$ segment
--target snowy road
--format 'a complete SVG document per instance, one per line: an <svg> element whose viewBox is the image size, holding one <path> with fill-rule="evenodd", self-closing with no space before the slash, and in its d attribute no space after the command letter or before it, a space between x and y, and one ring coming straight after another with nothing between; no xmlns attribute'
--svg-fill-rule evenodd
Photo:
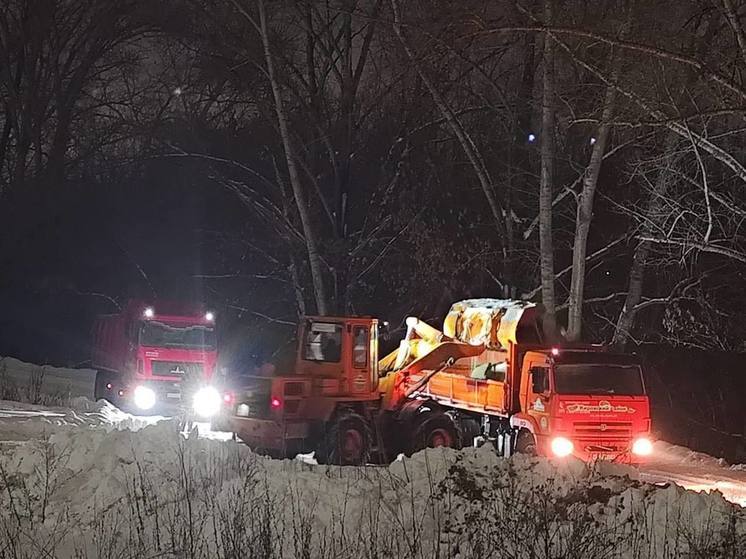
<svg viewBox="0 0 746 559"><path fill-rule="evenodd" d="M121 411L113 406L96 403L80 398L76 403L76 409L62 408L49 408L0 400L0 449L22 445L27 441L40 438L59 428L103 429L107 431L127 429L135 431L164 420L161 416L134 416ZM621 473L642 481L659 484L670 482L690 490L707 492L718 491L729 501L746 507L746 465L730 466L723 461L685 448L659 441L655 446L654 456L648 464L634 469L624 467ZM215 439L230 442L229 433L210 431L208 424L200 423L197 427L201 438Z"/></svg>
<svg viewBox="0 0 746 559"><path fill-rule="evenodd" d="M720 491L727 500L740 505L746 507L746 465L740 465L730 466L723 461L704 454L695 452L685 448L669 444L661 441L655 444L655 454L649 463L640 468L640 480L652 483L672 482L682 487L695 491Z"/></svg>

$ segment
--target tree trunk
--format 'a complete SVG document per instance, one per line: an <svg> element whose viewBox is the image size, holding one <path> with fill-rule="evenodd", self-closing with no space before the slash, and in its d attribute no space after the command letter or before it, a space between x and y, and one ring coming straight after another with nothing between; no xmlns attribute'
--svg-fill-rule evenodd
<svg viewBox="0 0 746 559"><path fill-rule="evenodd" d="M530 165L526 143L529 132L532 110L532 94L534 89L535 63L535 34L527 33L523 42L524 56L520 93L516 100L518 104L514 125L514 134L508 155L508 177L506 190L503 199L507 216L506 223L506 240L508 257L504 265L503 275L504 279L504 287L503 296L507 298L516 298L520 279L516 274L516 267L515 226L513 218L513 199L514 193L527 192L530 187L528 178Z"/></svg>
<svg viewBox="0 0 746 559"><path fill-rule="evenodd" d="M618 319L612 341L612 345L619 350L623 350L630 336L638 306L641 302L645 268L647 264L650 247L650 241L641 241L635 251L630 272L629 286L626 298ZM642 231L642 236L647 237L653 232L656 215L660 213L663 201L666 195L671 177L671 168L676 164L672 154L677 143L678 137L674 132L669 132L666 137L664 153L669 154L668 165L660 170L648 200L645 212L645 219Z"/></svg>
<svg viewBox="0 0 746 559"><path fill-rule="evenodd" d="M261 36L267 67L267 71L273 94L281 139L283 144L289 177L300 218L305 239L317 310L319 314L326 315L328 311L328 302L324 285L321 258L304 189L300 179L291 138L289 130L279 83L275 74L273 58L271 53L265 9L264 0L258 0Z"/></svg>
<svg viewBox="0 0 746 559"><path fill-rule="evenodd" d="M555 124L554 113L554 68L553 41L549 35L545 33L544 38L542 120L541 143L541 168L539 206L540 228L540 264L542 301L545 311L543 327L545 337L550 341L557 338L557 329L555 309L554 268L552 230L552 195L554 176L554 162L555 154L554 131ZM544 0L545 25L552 25L552 0Z"/></svg>
<svg viewBox="0 0 746 559"><path fill-rule="evenodd" d="M646 241L642 241L638 245L635 251L631 268L629 274L629 285L625 302L619 316L612 341L612 345L619 350L624 350L626 344L630 336L636 313L636 307L641 301L644 276L645 269L650 248L650 243Z"/></svg>
<svg viewBox="0 0 746 559"><path fill-rule="evenodd" d="M354 135L355 87L352 61L353 55L353 41L352 14L355 8L353 4L348 3L346 11L342 19L343 30L342 49L342 75L340 111L341 153L343 157L338 174L339 178L337 186L335 205L335 228L337 237L341 242L341 250L346 250L348 204L350 183L352 174L353 139ZM345 314L349 313L349 263L350 259L343 254L337 254L334 273L335 293L335 306L338 313Z"/></svg>
<svg viewBox="0 0 746 559"><path fill-rule="evenodd" d="M582 331L582 315L584 299L584 286L586 266L587 243L589 231L592 219L595 193L611 126L611 122L615 107L617 90L616 85L607 85L605 93L603 109L600 124L585 175L581 192L577 203L576 228L574 239L571 283L568 304L568 320L567 339L571 341L579 341ZM618 54L613 54L611 80L612 84L617 83L621 67L622 56ZM629 24L629 19L623 31L623 36Z"/></svg>

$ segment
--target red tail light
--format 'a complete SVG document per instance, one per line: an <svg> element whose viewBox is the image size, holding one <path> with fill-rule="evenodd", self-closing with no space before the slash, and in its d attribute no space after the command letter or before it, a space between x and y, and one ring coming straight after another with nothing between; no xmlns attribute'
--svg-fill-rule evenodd
<svg viewBox="0 0 746 559"><path fill-rule="evenodd" d="M282 406L282 402L278 398L274 397L271 400L271 408L274 409L278 409Z"/></svg>
<svg viewBox="0 0 746 559"><path fill-rule="evenodd" d="M232 404L234 399L234 395L230 392L226 392L223 396L223 402L226 404Z"/></svg>

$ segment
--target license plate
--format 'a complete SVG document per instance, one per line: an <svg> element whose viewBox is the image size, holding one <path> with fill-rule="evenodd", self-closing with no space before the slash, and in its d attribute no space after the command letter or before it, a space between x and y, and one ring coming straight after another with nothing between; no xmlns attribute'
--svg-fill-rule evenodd
<svg viewBox="0 0 746 559"><path fill-rule="evenodd" d="M592 458L599 461L612 461L614 457L612 454L596 453L592 455Z"/></svg>
<svg viewBox="0 0 746 559"><path fill-rule="evenodd" d="M180 393L167 393L166 396L170 399L180 399L181 397Z"/></svg>
<svg viewBox="0 0 746 559"><path fill-rule="evenodd" d="M244 417L248 417L249 415L249 406L245 404L241 404L237 406L236 415L239 416Z"/></svg>

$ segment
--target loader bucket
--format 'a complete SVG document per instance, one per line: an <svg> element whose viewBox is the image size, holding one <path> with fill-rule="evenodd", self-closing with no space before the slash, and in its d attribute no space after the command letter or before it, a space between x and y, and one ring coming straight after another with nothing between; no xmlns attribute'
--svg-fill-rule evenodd
<svg viewBox="0 0 746 559"><path fill-rule="evenodd" d="M507 349L511 343L536 343L541 341L541 332L540 325L541 307L528 301L481 298L461 301L453 304L444 322L443 332L447 337L459 340L468 344L484 344L488 349L501 350Z"/></svg>

